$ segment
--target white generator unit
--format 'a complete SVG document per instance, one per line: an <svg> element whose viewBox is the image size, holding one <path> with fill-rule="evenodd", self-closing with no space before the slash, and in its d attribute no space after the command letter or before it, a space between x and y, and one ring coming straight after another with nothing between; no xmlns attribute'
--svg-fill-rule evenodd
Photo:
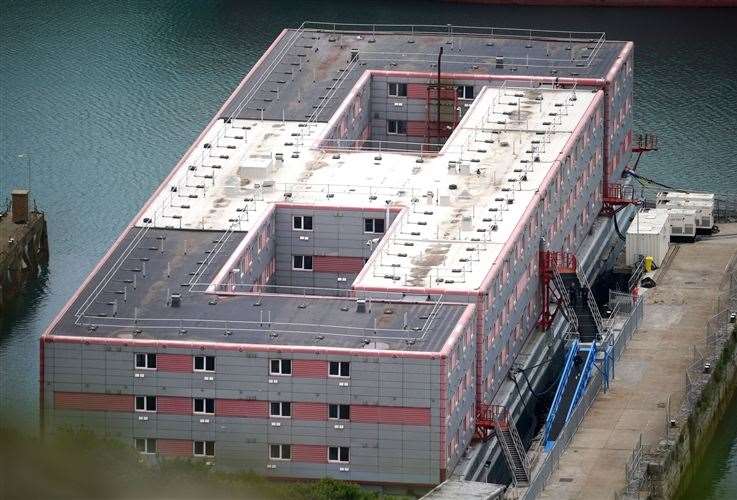
<svg viewBox="0 0 737 500"><path fill-rule="evenodd" d="M655 264L661 266L668 250L671 236L668 211L657 209L644 209L639 212L630 224L626 237L625 256L627 266L634 266L642 257L651 256Z"/></svg>
<svg viewBox="0 0 737 500"><path fill-rule="evenodd" d="M714 202L715 198L713 193L694 193L672 192L661 192L657 194L656 203L657 208L695 210L695 222L697 231L711 231L714 225Z"/></svg>
<svg viewBox="0 0 737 500"><path fill-rule="evenodd" d="M668 209L668 220L671 232L671 240L684 239L688 239L693 240L696 235L696 225L697 211L693 209L684 209L674 208L672 209Z"/></svg>

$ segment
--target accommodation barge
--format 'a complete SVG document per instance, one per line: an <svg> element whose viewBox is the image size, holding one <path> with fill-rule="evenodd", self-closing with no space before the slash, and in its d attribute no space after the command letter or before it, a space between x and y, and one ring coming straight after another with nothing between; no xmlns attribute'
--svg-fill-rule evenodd
<svg viewBox="0 0 737 500"><path fill-rule="evenodd" d="M303 479L329 476L368 484L433 486L448 478L479 429L479 411L493 401L526 341L547 336L563 300L551 281L572 264L583 245L603 249L615 230L603 223L621 201L619 182L632 150L633 43L607 40L604 34L448 26L377 26L306 23L281 32L96 266L40 339L41 408L44 431L80 424L127 441L144 454L200 458L226 470L252 470L266 476Z"/></svg>

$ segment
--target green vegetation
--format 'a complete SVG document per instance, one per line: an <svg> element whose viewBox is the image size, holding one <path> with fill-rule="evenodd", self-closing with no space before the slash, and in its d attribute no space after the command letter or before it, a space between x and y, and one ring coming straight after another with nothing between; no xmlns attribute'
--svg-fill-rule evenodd
<svg viewBox="0 0 737 500"><path fill-rule="evenodd" d="M252 473L229 473L214 471L211 467L200 461L179 459L150 463L131 448L116 440L99 437L86 430L65 430L42 440L7 428L0 428L0 484L3 499L65 498L84 499L148 499L173 498L295 500L374 500L396 498L369 491L355 484L328 479L307 483L272 481Z"/></svg>

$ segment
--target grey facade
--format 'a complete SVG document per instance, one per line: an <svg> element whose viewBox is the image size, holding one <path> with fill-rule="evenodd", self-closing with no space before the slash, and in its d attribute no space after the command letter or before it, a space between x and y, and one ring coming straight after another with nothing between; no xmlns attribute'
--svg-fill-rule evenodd
<svg viewBox="0 0 737 500"><path fill-rule="evenodd" d="M594 104L560 155L554 170L497 261L481 288L439 293L388 287L383 290L358 290L351 285L404 206L390 205L387 210L357 206L275 203L256 228L213 232L130 226L41 338L41 388L44 431L50 432L62 425L82 425L135 444L138 439L155 439L160 456L194 457L196 442L214 443L214 455L198 457L226 470L248 469L271 477L318 478L326 476L367 483L434 486L451 473L474 434L476 404L491 401L527 337L535 333L540 310L539 252L541 247L575 253L601 210L604 171L613 181L620 176L629 156L632 120L632 56L624 42L552 40L543 35L522 39L504 35L424 33L408 37L394 33L369 33L286 30L234 95L239 104L226 106L221 116L326 122L343 106L318 149L378 149L372 141L417 142L428 118L428 104L421 91L432 80L414 73L432 74L438 44L449 45L448 68L455 86L499 85L497 77L526 75L550 86L557 75L577 91L597 93ZM156 411L136 411L136 396L156 397ZM213 357L214 371L194 371L194 356ZM156 354L156 369L136 367L136 354ZM389 83L415 85L407 96L389 96ZM388 120L405 121L407 134L387 134ZM377 187L355 186L374 201L383 199ZM286 458L273 457L272 445L289 446ZM367 231L367 219L382 219L383 230ZM292 414L288 417L271 416L272 402ZM213 413L195 413L198 404L211 404ZM413 58L388 57L406 50L411 45ZM472 61L465 55L484 53L486 62ZM331 361L338 372L349 367L350 376L334 376ZM352 88L368 71L377 71L360 86ZM350 412L350 418L331 418L332 412ZM272 86L278 85L282 101L274 101ZM271 373L276 359L281 369L290 373ZM298 94L299 98L286 108L282 102ZM454 51L462 36L464 53ZM349 154L340 168L351 169ZM357 59L350 54L355 45L361 52ZM624 49L627 62L616 63ZM478 74L495 76L485 81Z"/></svg>

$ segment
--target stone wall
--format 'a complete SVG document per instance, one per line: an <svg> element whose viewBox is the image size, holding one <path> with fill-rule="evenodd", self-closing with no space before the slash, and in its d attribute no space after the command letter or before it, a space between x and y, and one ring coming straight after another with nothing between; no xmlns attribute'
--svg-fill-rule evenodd
<svg viewBox="0 0 737 500"><path fill-rule="evenodd" d="M0 232L2 236L0 243L0 313L22 289L26 281L38 275L41 265L48 263L48 245L46 223L43 212L33 212L30 215L28 222L24 224L13 224L8 213L0 222L5 227Z"/></svg>
<svg viewBox="0 0 737 500"><path fill-rule="evenodd" d="M737 345L737 328L734 328L725 345L713 370L713 374L703 389L693 411L681 425L679 434L675 441L661 444L657 453L649 457L646 474L650 489L650 498L673 498L689 484L712 439L716 428L737 388L737 358L735 352Z"/></svg>

